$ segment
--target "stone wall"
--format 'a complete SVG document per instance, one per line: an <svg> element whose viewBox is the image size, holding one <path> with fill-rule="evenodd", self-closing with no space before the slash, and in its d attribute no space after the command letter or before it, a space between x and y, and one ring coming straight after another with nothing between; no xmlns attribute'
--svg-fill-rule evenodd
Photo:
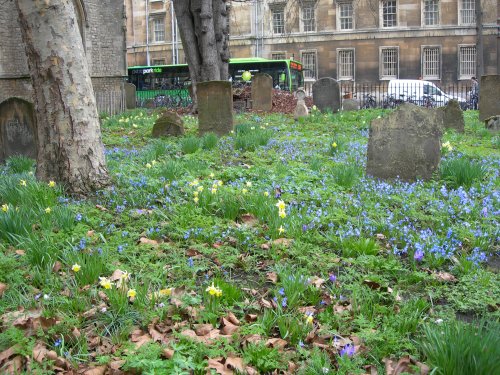
<svg viewBox="0 0 500 375"><path fill-rule="evenodd" d="M76 10L77 22L81 27L81 31L95 93L99 91L113 91L120 90L123 78L126 74L125 10L123 0L74 0ZM28 68L18 23L16 10L12 3L3 1L0 5L0 73L0 102L10 97L20 97L31 101L31 87Z"/></svg>

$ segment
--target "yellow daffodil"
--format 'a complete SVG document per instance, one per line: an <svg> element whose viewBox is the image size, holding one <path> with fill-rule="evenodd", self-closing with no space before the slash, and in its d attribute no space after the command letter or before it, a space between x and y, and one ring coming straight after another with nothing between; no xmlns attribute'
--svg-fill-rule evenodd
<svg viewBox="0 0 500 375"><path fill-rule="evenodd" d="M26 180L20 180L19 182L20 186L27 186L27 184Z"/></svg>
<svg viewBox="0 0 500 375"><path fill-rule="evenodd" d="M156 160L152 160L151 163L153 165L157 164L157 161Z"/></svg>
<svg viewBox="0 0 500 375"><path fill-rule="evenodd" d="M146 168L150 169L151 167L152 169L152 165L149 163L147 163L146 166Z"/></svg>
<svg viewBox="0 0 500 375"><path fill-rule="evenodd" d="M196 198L199 194L199 192L198 191L194 191L193 194Z"/></svg>
<svg viewBox="0 0 500 375"><path fill-rule="evenodd" d="M212 285L208 287L207 287L206 291L212 296L220 297L222 294L222 290L219 288L214 286L214 283L212 283Z"/></svg>
<svg viewBox="0 0 500 375"><path fill-rule="evenodd" d="M3 212L7 212L9 210L9 206L7 204L3 204L1 207L1 208Z"/></svg>
<svg viewBox="0 0 500 375"><path fill-rule="evenodd" d="M331 146L334 148L337 148L337 146L336 142L333 142Z"/></svg>
<svg viewBox="0 0 500 375"><path fill-rule="evenodd" d="M204 189L204 187L202 186L198 186L197 190L200 192L202 192Z"/></svg>
<svg viewBox="0 0 500 375"><path fill-rule="evenodd" d="M101 286L106 289L111 289L113 285L109 279L105 277L99 277L99 282L100 286Z"/></svg>
<svg viewBox="0 0 500 375"><path fill-rule="evenodd" d="M285 231L285 230L282 225L281 225L278 230L279 234L283 234Z"/></svg>
<svg viewBox="0 0 500 375"><path fill-rule="evenodd" d="M212 187L211 192L212 194L216 194L217 190L217 188Z"/></svg>
<svg viewBox="0 0 500 375"><path fill-rule="evenodd" d="M131 125L133 126L131 127L135 128L139 128L138 127L135 123Z"/></svg>
<svg viewBox="0 0 500 375"><path fill-rule="evenodd" d="M263 193L265 197L268 197L269 196L269 192L266 191Z"/></svg>
<svg viewBox="0 0 500 375"><path fill-rule="evenodd" d="M167 288L165 289L161 289L159 292L159 296L170 296L172 292L172 288Z"/></svg>
<svg viewBox="0 0 500 375"><path fill-rule="evenodd" d="M194 197L193 200L196 204L197 203L199 202L199 198L198 197Z"/></svg>
<svg viewBox="0 0 500 375"><path fill-rule="evenodd" d="M189 183L189 186L195 186L199 185L199 180L197 179L194 180Z"/></svg>
<svg viewBox="0 0 500 375"><path fill-rule="evenodd" d="M51 212L51 208L49 207L48 207L45 209L45 213L48 214L52 213Z"/></svg>
<svg viewBox="0 0 500 375"><path fill-rule="evenodd" d="M80 271L81 270L81 266L79 264L75 263L72 267L72 271L76 273Z"/></svg>
<svg viewBox="0 0 500 375"><path fill-rule="evenodd" d="M285 218L286 216L286 214L284 210L280 210L279 213L279 217L281 218Z"/></svg>
<svg viewBox="0 0 500 375"><path fill-rule="evenodd" d="M129 289L127 292L127 297L130 298L135 298L135 297L137 294L135 290L136 289Z"/></svg>
<svg viewBox="0 0 500 375"><path fill-rule="evenodd" d="M279 210L284 210L286 206L287 205L283 202L285 201L279 200L277 204L276 202L276 206L277 206Z"/></svg>
<svg viewBox="0 0 500 375"><path fill-rule="evenodd" d="M247 187L251 187L252 186L252 182L251 181L247 181L246 184Z"/></svg>
<svg viewBox="0 0 500 375"><path fill-rule="evenodd" d="M218 179L217 184L218 186L222 186L223 185L223 181L219 180Z"/></svg>
<svg viewBox="0 0 500 375"><path fill-rule="evenodd" d="M214 176L216 175L212 172L213 173L210 173L209 177L212 178L216 177Z"/></svg>
<svg viewBox="0 0 500 375"><path fill-rule="evenodd" d="M49 181L48 185L49 187L54 188L56 186L56 182L52 180L50 181Z"/></svg>
<svg viewBox="0 0 500 375"><path fill-rule="evenodd" d="M242 194L245 194L249 191L245 188L242 189Z"/></svg>
<svg viewBox="0 0 500 375"><path fill-rule="evenodd" d="M304 315L307 325L308 324L312 324L314 320L313 313L311 312L309 312Z"/></svg>

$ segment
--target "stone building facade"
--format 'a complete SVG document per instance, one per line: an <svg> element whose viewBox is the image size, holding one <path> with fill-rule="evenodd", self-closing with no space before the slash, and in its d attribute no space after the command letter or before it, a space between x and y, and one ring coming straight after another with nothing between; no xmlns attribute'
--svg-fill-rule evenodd
<svg viewBox="0 0 500 375"><path fill-rule="evenodd" d="M230 44L232 57L293 58L302 61L306 69L305 76L311 81L326 76L345 81L377 84L394 78L409 79L423 78L442 85L468 82L476 74L476 60L481 49L478 45L475 0L250 0L243 2L233 2L231 12L231 39ZM170 0L126 0L127 18L127 60L129 66L183 63L182 45L177 33ZM500 8L498 0L482 0L482 51L484 74L500 74Z"/></svg>
<svg viewBox="0 0 500 375"><path fill-rule="evenodd" d="M123 0L73 0L77 15L78 25L83 41L94 90L96 96L107 97L117 93L119 97L126 74L125 11ZM10 97L18 97L32 102L32 88L16 10L12 2L0 0L0 102ZM120 100L114 101L118 106Z"/></svg>

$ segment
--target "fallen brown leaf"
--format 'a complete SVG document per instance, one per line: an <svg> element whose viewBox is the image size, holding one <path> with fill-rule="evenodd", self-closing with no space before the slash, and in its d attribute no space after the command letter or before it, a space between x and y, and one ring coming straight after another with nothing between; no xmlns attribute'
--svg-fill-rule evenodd
<svg viewBox="0 0 500 375"><path fill-rule="evenodd" d="M232 323L236 325L240 325L240 322L232 312L229 312L227 316L227 319Z"/></svg>
<svg viewBox="0 0 500 375"><path fill-rule="evenodd" d="M23 358L20 356L16 356L11 360L7 362L6 363L2 368L0 368L1 373L5 375L17 375L21 373L22 373L23 367Z"/></svg>
<svg viewBox="0 0 500 375"><path fill-rule="evenodd" d="M210 359L208 360L207 371L207 375L211 374L211 369L215 370L217 374L224 375L234 375L233 371L226 368L225 365L220 361L223 361L223 358L219 357L218 358Z"/></svg>
<svg viewBox="0 0 500 375"><path fill-rule="evenodd" d="M176 352L172 349L167 348L165 349L164 349L162 353L163 353L163 357L165 357L167 359L172 359L175 353Z"/></svg>
<svg viewBox="0 0 500 375"><path fill-rule="evenodd" d="M199 257L203 255L197 250L192 248L191 248L189 249L187 249L185 253L187 257Z"/></svg>
<svg viewBox="0 0 500 375"><path fill-rule="evenodd" d="M424 364L416 361L412 357L406 356L397 361L386 358L382 360L386 366L386 375L400 375L406 373L411 374L428 375L430 371L430 368ZM416 366L419 368L419 372L417 374L412 368L412 366Z"/></svg>
<svg viewBox="0 0 500 375"><path fill-rule="evenodd" d="M107 211L107 209L101 205L96 205L95 207L99 210L105 212L103 211Z"/></svg>
<svg viewBox="0 0 500 375"><path fill-rule="evenodd" d="M138 244L142 244L151 245L154 247L158 246L158 241L151 239L149 239L145 237L141 237L138 242Z"/></svg>
<svg viewBox="0 0 500 375"><path fill-rule="evenodd" d="M126 361L124 360L114 360L116 361L112 361L109 365L112 370L118 370L124 365Z"/></svg>
<svg viewBox="0 0 500 375"><path fill-rule="evenodd" d="M199 325L195 325L195 332L197 336L204 336L210 333L214 328L212 325L213 324L197 324Z"/></svg>
<svg viewBox="0 0 500 375"><path fill-rule="evenodd" d="M242 215L241 216L241 221L245 224L250 227L255 226L257 223L258 225L258 220L254 215L247 213Z"/></svg>
<svg viewBox="0 0 500 375"><path fill-rule="evenodd" d="M272 282L273 283L277 283L278 279L278 276L276 272L267 272L266 275L266 279Z"/></svg>
<svg viewBox="0 0 500 375"><path fill-rule="evenodd" d="M240 373L244 373L245 372L245 368L244 363L242 358L232 356L228 356L225 361L225 367L230 370L236 370Z"/></svg>
<svg viewBox="0 0 500 375"><path fill-rule="evenodd" d="M451 274L443 271L439 271L441 272L433 273L434 277L441 281L448 282L455 282L458 280Z"/></svg>
<svg viewBox="0 0 500 375"><path fill-rule="evenodd" d="M363 284L366 285L372 289L375 290L379 289L381 285L377 282L370 280L365 280L364 279Z"/></svg>
<svg viewBox="0 0 500 375"><path fill-rule="evenodd" d="M314 285L318 288L319 288L324 284L326 280L316 276L312 278L311 277L310 283Z"/></svg>
<svg viewBox="0 0 500 375"><path fill-rule="evenodd" d="M4 293L8 288L8 285L3 283L0 283L0 297L2 297Z"/></svg>
<svg viewBox="0 0 500 375"><path fill-rule="evenodd" d="M246 314L245 317L245 321L248 322L253 322L257 321L258 317L258 315L254 314Z"/></svg>
<svg viewBox="0 0 500 375"><path fill-rule="evenodd" d="M280 350L285 348L288 343L288 342L280 338L271 338L266 341L266 346L279 349Z"/></svg>
<svg viewBox="0 0 500 375"><path fill-rule="evenodd" d="M19 345L15 345L1 352L0 353L0 364L14 355L17 349L19 349Z"/></svg>
<svg viewBox="0 0 500 375"><path fill-rule="evenodd" d="M83 372L83 375L103 375L105 374L107 370L107 366L105 364L104 366L100 366L91 368L88 369Z"/></svg>
<svg viewBox="0 0 500 375"><path fill-rule="evenodd" d="M289 247L293 241L292 239L282 238L280 238L275 240L271 243L275 246L280 246Z"/></svg>
<svg viewBox="0 0 500 375"><path fill-rule="evenodd" d="M262 307L272 309L273 307L270 301L266 300L263 298L261 298L259 302L259 303Z"/></svg>
<svg viewBox="0 0 500 375"><path fill-rule="evenodd" d="M62 267L62 263L60 261L56 261L53 266L52 269L52 270L54 273L58 273L61 269Z"/></svg>
<svg viewBox="0 0 500 375"><path fill-rule="evenodd" d="M20 249L16 249L18 250L15 250L15 254L19 255L20 256L24 256L25 254L25 250Z"/></svg>
<svg viewBox="0 0 500 375"><path fill-rule="evenodd" d="M239 329L239 327L231 322L227 319L226 318L222 318L221 320L223 326L221 330L221 333L225 335L231 335Z"/></svg>

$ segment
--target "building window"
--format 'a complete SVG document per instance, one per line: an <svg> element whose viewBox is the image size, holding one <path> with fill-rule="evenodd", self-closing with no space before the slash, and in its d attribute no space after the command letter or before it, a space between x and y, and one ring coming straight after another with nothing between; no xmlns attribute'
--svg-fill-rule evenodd
<svg viewBox="0 0 500 375"><path fill-rule="evenodd" d="M165 59L152 59L151 65L155 66L160 65L165 65Z"/></svg>
<svg viewBox="0 0 500 375"><path fill-rule="evenodd" d="M338 80L354 80L354 74L355 60L354 49L338 49L337 52L337 74Z"/></svg>
<svg viewBox="0 0 500 375"><path fill-rule="evenodd" d="M284 34L285 30L284 13L284 8L282 8L272 9L273 34Z"/></svg>
<svg viewBox="0 0 500 375"><path fill-rule="evenodd" d="M315 8L314 4L304 4L301 9L302 13L302 23L303 31L306 32L315 32L316 30L315 13Z"/></svg>
<svg viewBox="0 0 500 375"><path fill-rule="evenodd" d="M440 80L441 60L441 52L440 47L436 47L422 47L422 75L423 79L430 80Z"/></svg>
<svg viewBox="0 0 500 375"><path fill-rule="evenodd" d="M430 26L439 25L439 0L424 0L423 5L423 25L426 26Z"/></svg>
<svg viewBox="0 0 500 375"><path fill-rule="evenodd" d="M317 52L315 51L308 51L304 52L301 52L301 58L303 66L304 74L305 79L316 79L317 75Z"/></svg>
<svg viewBox="0 0 500 375"><path fill-rule="evenodd" d="M380 70L380 80L398 79L399 61L399 54L398 47L382 47L380 50L380 64L379 62Z"/></svg>
<svg viewBox="0 0 500 375"><path fill-rule="evenodd" d="M476 46L459 46L459 79L469 79L475 75L476 67Z"/></svg>
<svg viewBox="0 0 500 375"><path fill-rule="evenodd" d="M153 21L154 41L155 42L164 42L165 38L165 28L164 19L162 18L154 18Z"/></svg>
<svg viewBox="0 0 500 375"><path fill-rule="evenodd" d="M397 0L382 0L381 5L382 27L386 28L393 27L397 26Z"/></svg>
<svg viewBox="0 0 500 375"><path fill-rule="evenodd" d="M337 3L337 21L338 29L343 30L351 30L354 28L353 15L353 4L350 0L349 2L343 2Z"/></svg>
<svg viewBox="0 0 500 375"><path fill-rule="evenodd" d="M464 25L468 25L475 24L475 0L459 0L459 16L460 24Z"/></svg>
<svg viewBox="0 0 500 375"><path fill-rule="evenodd" d="M282 60L286 59L286 53L284 52L272 52L271 55L271 59L274 60Z"/></svg>

